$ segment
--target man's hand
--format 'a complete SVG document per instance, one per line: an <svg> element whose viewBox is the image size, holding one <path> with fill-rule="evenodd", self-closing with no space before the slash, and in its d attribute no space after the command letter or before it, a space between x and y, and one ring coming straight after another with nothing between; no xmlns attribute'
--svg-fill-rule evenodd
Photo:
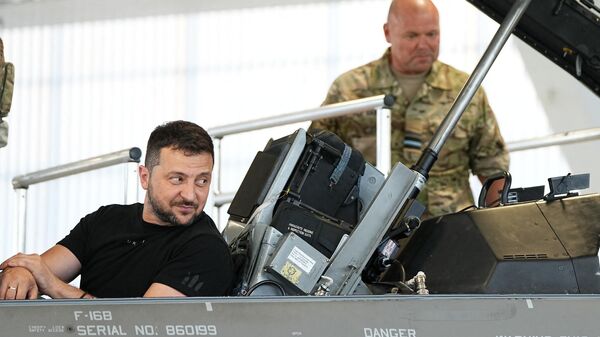
<svg viewBox="0 0 600 337"><path fill-rule="evenodd" d="M56 245L41 255L33 254L28 255L20 253L4 261L0 266L0 271L2 268L7 275L5 278L0 273L0 299L6 297L11 299L16 298L22 299L26 298L36 298L40 292L53 298L91 298L92 296L84 292L80 289L72 286L67 283L74 279L80 273L81 265L76 256L65 247L60 245ZM26 295L22 295L21 288L28 289ZM17 291L17 295L11 294L15 290ZM35 292L33 292L33 286L35 286Z"/></svg>
<svg viewBox="0 0 600 337"><path fill-rule="evenodd" d="M19 253L0 264L0 269L21 267L27 270L32 275L37 286L42 293L51 294L53 289L56 288L57 283L62 283L52 272L44 262L39 254L25 254ZM14 285L10 284L13 288Z"/></svg>
<svg viewBox="0 0 600 337"><path fill-rule="evenodd" d="M26 269L21 267L8 267L6 268L2 268L3 270L0 274L0 300L11 300L34 299L38 297L39 293L37 285L33 275Z"/></svg>

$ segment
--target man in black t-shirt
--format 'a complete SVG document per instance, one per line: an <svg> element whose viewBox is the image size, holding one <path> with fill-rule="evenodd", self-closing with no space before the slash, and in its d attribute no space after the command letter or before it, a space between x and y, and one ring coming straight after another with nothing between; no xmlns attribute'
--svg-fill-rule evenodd
<svg viewBox="0 0 600 337"><path fill-rule="evenodd" d="M228 248L212 220L203 211L209 193L214 157L212 140L205 130L192 122L176 121L156 127L148 141L145 163L138 168L142 187L148 191L143 204L105 206L84 217L64 239L41 255L19 253L0 264L0 299L35 299L40 293L55 298L133 297L219 296L227 295L233 279L233 270ZM81 273L80 289L67 284Z"/></svg>

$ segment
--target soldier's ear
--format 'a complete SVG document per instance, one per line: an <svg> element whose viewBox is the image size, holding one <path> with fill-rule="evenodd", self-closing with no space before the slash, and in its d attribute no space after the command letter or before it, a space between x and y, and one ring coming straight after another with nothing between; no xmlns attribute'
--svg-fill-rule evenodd
<svg viewBox="0 0 600 337"><path fill-rule="evenodd" d="M388 23L384 23L383 28L385 37L387 42L390 43L391 43L390 38L390 33Z"/></svg>

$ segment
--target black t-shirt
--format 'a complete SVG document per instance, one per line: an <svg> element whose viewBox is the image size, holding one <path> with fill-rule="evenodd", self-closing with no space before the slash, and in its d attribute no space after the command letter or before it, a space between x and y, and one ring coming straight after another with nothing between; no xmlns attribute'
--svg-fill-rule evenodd
<svg viewBox="0 0 600 337"><path fill-rule="evenodd" d="M142 218L143 205L138 203L131 205L114 205L104 206L83 218L79 223L59 244L69 249L79 260L82 266L80 288L97 297L142 297L153 282L161 283L169 286L188 296L216 296L227 295L233 278L233 271L231 259L227 245L210 217L203 212L196 222L188 226L163 226L145 222Z"/></svg>

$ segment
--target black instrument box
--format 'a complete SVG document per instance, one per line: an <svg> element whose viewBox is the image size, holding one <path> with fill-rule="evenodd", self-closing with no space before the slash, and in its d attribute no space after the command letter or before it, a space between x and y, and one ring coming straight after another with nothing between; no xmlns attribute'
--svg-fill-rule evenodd
<svg viewBox="0 0 600 337"><path fill-rule="evenodd" d="M346 234L350 234L353 226L342 221L337 221L330 219L316 211L308 209L296 203L288 201L282 201L278 206L272 221L271 226L283 233L292 232L296 234L328 258L331 257L342 237Z"/></svg>

